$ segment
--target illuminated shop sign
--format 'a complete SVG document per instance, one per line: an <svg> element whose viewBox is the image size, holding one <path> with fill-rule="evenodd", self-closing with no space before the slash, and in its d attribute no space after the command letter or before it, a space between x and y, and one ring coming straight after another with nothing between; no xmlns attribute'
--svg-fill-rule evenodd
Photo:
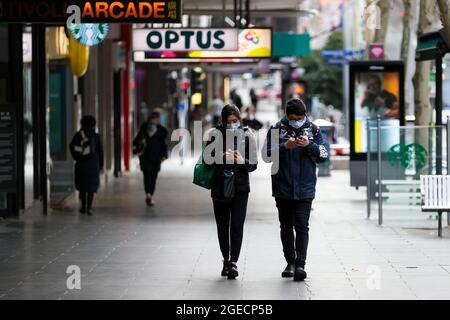
<svg viewBox="0 0 450 320"><path fill-rule="evenodd" d="M149 0L145 1L137 0L106 1L82 0L0 0L0 20L3 22L34 22L65 23L70 14L67 13L69 7L76 6L79 8L82 22L89 23L95 23L106 22L115 23L181 23L181 0Z"/></svg>
<svg viewBox="0 0 450 320"><path fill-rule="evenodd" d="M106 38L109 32L109 25L106 23L94 24L84 23L82 24L71 24L69 28L70 32L74 39L78 41L80 44L88 46L95 46L103 42Z"/></svg>
<svg viewBox="0 0 450 320"><path fill-rule="evenodd" d="M135 29L133 35L133 51L163 51L167 50L174 51L191 51L196 50L221 51L238 50L238 29Z"/></svg>
<svg viewBox="0 0 450 320"><path fill-rule="evenodd" d="M209 50L205 49L199 50L187 50L163 49L154 51L150 50L134 50L137 52L145 52L145 59L156 59L160 58L165 59L217 59L250 58L254 59L269 58L272 56L272 30L269 28L251 28L247 29L238 29L238 46L237 50Z"/></svg>

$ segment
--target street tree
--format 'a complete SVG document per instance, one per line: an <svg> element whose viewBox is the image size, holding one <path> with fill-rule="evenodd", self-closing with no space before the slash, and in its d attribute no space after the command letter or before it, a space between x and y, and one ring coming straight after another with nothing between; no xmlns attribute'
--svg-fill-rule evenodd
<svg viewBox="0 0 450 320"><path fill-rule="evenodd" d="M409 60L410 60L409 53L410 46L411 42L411 30L412 26L413 18L412 14L413 2L417 2L414 0L403 0L403 22L402 39L401 46L400 59L404 62L405 66L405 75L409 74L408 72L411 66ZM409 110L410 99L407 97L405 97L405 110ZM406 88L410 87L410 77L407 78L408 83L406 86Z"/></svg>
<svg viewBox="0 0 450 320"><path fill-rule="evenodd" d="M448 0L437 0L437 2L439 9L441 21L445 31L448 39L450 35L450 5Z"/></svg>
<svg viewBox="0 0 450 320"><path fill-rule="evenodd" d="M380 28L376 28L375 34L374 37L374 42L376 43L380 43L384 44L385 43L388 25L390 9L391 9L391 0L377 0L379 1L375 1L379 9L380 19Z"/></svg>
<svg viewBox="0 0 450 320"><path fill-rule="evenodd" d="M414 92L415 114L415 121L416 125L429 125L431 122L432 108L430 103L429 88L429 80L431 69L431 61L417 61L415 73L413 80L415 90ZM435 2L428 0L420 0L419 9L418 36L431 31L434 17L434 12Z"/></svg>
<svg viewBox="0 0 450 320"><path fill-rule="evenodd" d="M302 78L306 81L310 92L313 95L318 96L319 100L326 105L332 105L337 109L342 110L343 94L342 80L343 74L342 66L331 65L320 55L320 51L313 51L311 56L302 58L300 61L300 66L305 69L305 73ZM321 50L343 50L343 36L342 32L333 32L329 37L325 45Z"/></svg>
<svg viewBox="0 0 450 320"><path fill-rule="evenodd" d="M404 0L403 3L404 7L403 12L403 30L402 34L401 55L401 60L405 62L406 65L409 57L410 38L411 28L411 22L413 21L412 16L412 4L413 0Z"/></svg>

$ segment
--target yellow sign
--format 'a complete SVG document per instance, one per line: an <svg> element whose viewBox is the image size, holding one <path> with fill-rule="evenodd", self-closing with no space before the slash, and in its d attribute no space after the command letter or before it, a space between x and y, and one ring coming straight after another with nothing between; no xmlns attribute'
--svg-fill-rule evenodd
<svg viewBox="0 0 450 320"><path fill-rule="evenodd" d="M189 57L196 58L270 58L272 54L272 29L267 29L252 28L248 29L243 29L239 30L238 42L239 48L237 51L193 51L189 53Z"/></svg>

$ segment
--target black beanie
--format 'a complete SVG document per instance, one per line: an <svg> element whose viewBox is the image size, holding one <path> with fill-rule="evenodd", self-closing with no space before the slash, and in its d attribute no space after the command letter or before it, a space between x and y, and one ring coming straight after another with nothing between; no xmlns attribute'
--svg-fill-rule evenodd
<svg viewBox="0 0 450 320"><path fill-rule="evenodd" d="M301 99L296 99L291 99L287 102L286 109L286 115L292 115L290 114L301 115L305 115L306 113L306 107L304 103Z"/></svg>
<svg viewBox="0 0 450 320"><path fill-rule="evenodd" d="M83 116L80 122L81 126L81 127L86 128L94 128L96 124L96 120L93 116L89 115L84 115L86 116Z"/></svg>

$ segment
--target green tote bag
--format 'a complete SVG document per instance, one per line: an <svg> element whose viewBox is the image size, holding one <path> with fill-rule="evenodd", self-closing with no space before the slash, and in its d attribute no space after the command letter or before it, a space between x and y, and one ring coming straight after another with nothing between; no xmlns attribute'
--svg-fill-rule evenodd
<svg viewBox="0 0 450 320"><path fill-rule="evenodd" d="M211 183L214 172L214 169L210 169L205 166L203 159L203 154L202 154L194 169L194 173L193 182L194 184L207 189L211 189Z"/></svg>

